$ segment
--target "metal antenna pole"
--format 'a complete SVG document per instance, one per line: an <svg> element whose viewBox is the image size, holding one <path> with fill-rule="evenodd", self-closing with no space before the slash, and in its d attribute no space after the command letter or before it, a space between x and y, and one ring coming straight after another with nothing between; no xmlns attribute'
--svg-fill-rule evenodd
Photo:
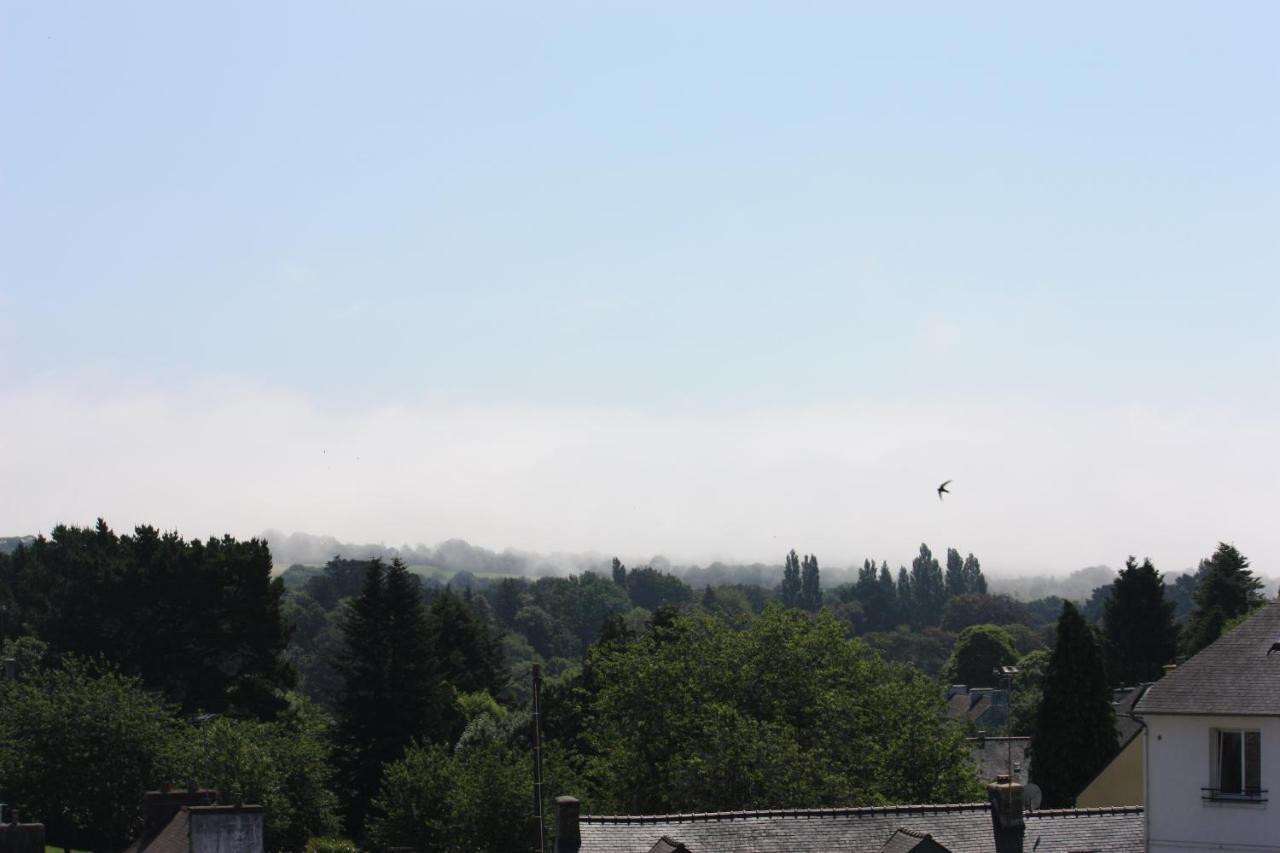
<svg viewBox="0 0 1280 853"><path fill-rule="evenodd" d="M535 663L532 668L533 695L532 706L534 791L538 838L535 850L539 853L545 853L545 836L541 732L541 712L540 693L542 681L540 666Z"/></svg>

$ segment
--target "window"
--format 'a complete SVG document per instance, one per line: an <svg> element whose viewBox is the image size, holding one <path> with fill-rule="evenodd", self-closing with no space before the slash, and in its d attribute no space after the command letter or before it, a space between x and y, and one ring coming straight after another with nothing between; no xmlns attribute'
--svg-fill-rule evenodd
<svg viewBox="0 0 1280 853"><path fill-rule="evenodd" d="M1230 799L1261 800L1266 791L1261 788L1261 736L1259 731L1222 730L1212 729L1211 733L1213 751L1212 786L1206 790L1209 799Z"/></svg>

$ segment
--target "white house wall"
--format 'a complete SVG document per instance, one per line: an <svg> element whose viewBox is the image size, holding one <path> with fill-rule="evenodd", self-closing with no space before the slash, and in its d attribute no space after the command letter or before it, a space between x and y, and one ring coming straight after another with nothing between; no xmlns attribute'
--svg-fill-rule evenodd
<svg viewBox="0 0 1280 853"><path fill-rule="evenodd" d="M1280 851L1280 758L1280 717L1244 717L1161 715L1146 715L1146 801L1149 851L1226 850ZM1262 795L1268 801L1255 803L1205 800L1203 788L1213 786L1211 763L1211 729L1259 730L1261 734L1261 787L1269 792Z"/></svg>

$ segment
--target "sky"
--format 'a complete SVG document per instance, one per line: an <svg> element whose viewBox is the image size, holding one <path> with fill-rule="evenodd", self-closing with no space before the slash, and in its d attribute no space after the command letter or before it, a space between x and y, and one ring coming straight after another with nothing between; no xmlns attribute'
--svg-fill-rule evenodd
<svg viewBox="0 0 1280 853"><path fill-rule="evenodd" d="M1280 11L1274 3L374 3L103 3L9 0L0 13L0 536L44 532L59 523L149 524L195 536L295 530L392 545L461 538L489 548L775 562L792 546L829 562L909 561L921 542L977 553L989 573L1056 573L1148 555L1166 572L1191 568L1221 540L1233 542L1265 573L1279 573L1280 393L1276 337L1280 306L1280 58L1273 47Z"/></svg>

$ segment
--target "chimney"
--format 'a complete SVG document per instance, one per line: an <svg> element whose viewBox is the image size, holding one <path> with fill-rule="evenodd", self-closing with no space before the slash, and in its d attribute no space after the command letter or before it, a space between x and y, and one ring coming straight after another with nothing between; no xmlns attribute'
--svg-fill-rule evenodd
<svg viewBox="0 0 1280 853"><path fill-rule="evenodd" d="M1022 830L1025 826L1023 814L1024 785L1011 782L1010 777L1007 773L998 774L996 782L988 785L988 794L997 828L1003 830Z"/></svg>
<svg viewBox="0 0 1280 853"><path fill-rule="evenodd" d="M45 853L45 829L43 824L37 823L18 823L16 812L13 812L13 822L6 824L0 824L0 853Z"/></svg>
<svg viewBox="0 0 1280 853"><path fill-rule="evenodd" d="M225 853L230 850L236 853L263 853L264 847L263 820L263 807L259 805L237 805L233 806L204 805L187 807L189 818L189 840L191 853Z"/></svg>
<svg viewBox="0 0 1280 853"><path fill-rule="evenodd" d="M216 804L218 795L216 790L200 789L194 785L186 790L175 790L166 785L164 790L145 792L143 799L143 809L144 825L142 837L149 838L161 831L184 806L206 806Z"/></svg>
<svg viewBox="0 0 1280 853"><path fill-rule="evenodd" d="M581 846L581 840L579 824L580 810L580 801L570 796L561 796L556 798L556 832L555 853L578 853Z"/></svg>
<svg viewBox="0 0 1280 853"><path fill-rule="evenodd" d="M1177 664L1167 664L1162 667L1164 674L1169 674L1177 669Z"/></svg>

